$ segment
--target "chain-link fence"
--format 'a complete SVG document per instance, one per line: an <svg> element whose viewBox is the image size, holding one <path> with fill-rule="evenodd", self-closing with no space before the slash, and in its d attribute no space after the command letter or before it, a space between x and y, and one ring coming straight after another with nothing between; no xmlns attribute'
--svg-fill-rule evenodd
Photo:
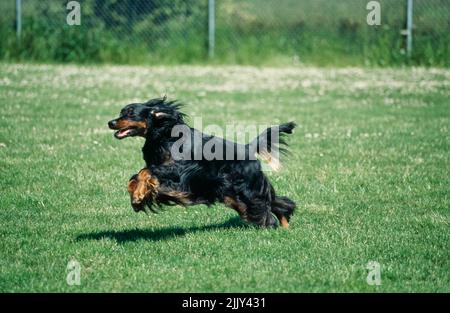
<svg viewBox="0 0 450 313"><path fill-rule="evenodd" d="M0 57L4 59L33 59L47 61L150 63L210 62L256 64L289 64L350 65L373 64L388 65L405 63L449 66L450 0L379 0L381 25L368 25L367 20L369 0L190 0L79 0L81 25L70 26L67 22L69 0L0 0L0 34L3 38L0 44ZM413 3L412 52L408 57L406 41L407 2ZM18 39L16 11L17 2L21 3L21 31Z"/></svg>
<svg viewBox="0 0 450 313"><path fill-rule="evenodd" d="M450 0L437 0L433 1L421 0L414 0L414 8L413 13L414 17L413 30L413 55L416 60L423 60L427 64L439 64L450 65Z"/></svg>

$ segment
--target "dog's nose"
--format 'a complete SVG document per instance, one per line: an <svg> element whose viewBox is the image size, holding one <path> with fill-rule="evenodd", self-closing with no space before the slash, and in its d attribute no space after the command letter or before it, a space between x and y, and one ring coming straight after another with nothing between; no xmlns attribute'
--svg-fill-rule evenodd
<svg viewBox="0 0 450 313"><path fill-rule="evenodd" d="M116 120L112 120L108 122L109 129L110 128L114 128L115 127L117 123Z"/></svg>

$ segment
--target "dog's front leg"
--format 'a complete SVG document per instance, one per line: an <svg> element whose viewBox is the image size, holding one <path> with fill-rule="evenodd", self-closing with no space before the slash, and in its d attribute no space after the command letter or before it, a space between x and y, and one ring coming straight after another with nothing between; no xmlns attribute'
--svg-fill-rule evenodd
<svg viewBox="0 0 450 313"><path fill-rule="evenodd" d="M143 210L147 212L147 210L151 210L152 205L156 198L158 194L159 182L157 178L153 176L149 169L145 168L139 171L139 173L132 176L128 184L128 191L130 195L131 204L133 208L136 212Z"/></svg>

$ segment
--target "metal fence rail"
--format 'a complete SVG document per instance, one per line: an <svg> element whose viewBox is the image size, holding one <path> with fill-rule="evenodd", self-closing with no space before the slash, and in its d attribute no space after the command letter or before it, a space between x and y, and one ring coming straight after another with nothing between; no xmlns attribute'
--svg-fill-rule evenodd
<svg viewBox="0 0 450 313"><path fill-rule="evenodd" d="M68 0L1 0L0 7L3 14L0 18L0 34L7 39L0 44L0 54L12 56L16 53L27 56L33 52L37 58L46 58L45 53L38 50L47 48L49 58L68 61L82 61L82 51L93 54L108 61L108 52L112 61L118 55L122 55L124 62L147 60L182 62L203 61L209 58L232 63L249 63L269 61L317 63L329 61L333 63L345 58L379 63L395 61L408 55L419 63L444 63L449 50L448 44L450 23L450 0L379 0L381 11L381 25L368 25L366 19L368 12L366 7L369 0L193 0L79 0L81 11L81 25L69 26L66 21ZM17 39L23 46L14 45L11 38L11 32L16 32Z"/></svg>

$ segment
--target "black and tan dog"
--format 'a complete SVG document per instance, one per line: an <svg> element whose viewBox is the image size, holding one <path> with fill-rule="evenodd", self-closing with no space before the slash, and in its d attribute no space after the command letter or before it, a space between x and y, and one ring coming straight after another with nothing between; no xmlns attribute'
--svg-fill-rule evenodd
<svg viewBox="0 0 450 313"><path fill-rule="evenodd" d="M277 196L273 187L263 172L260 161L254 157L254 153L277 168L279 164L274 152L275 148L283 150L279 145L285 145L282 134L291 134L296 123L291 122L267 129L248 145L242 145L203 133L186 125L183 119L185 115L180 112L180 104L164 99L153 99L147 102L129 104L122 109L118 118L108 122L110 128L116 130L115 137L119 139L135 136L145 137L145 143L142 149L146 167L130 179L128 187L134 211L149 210L154 211L156 206L177 204L184 205L206 204L211 205L217 202L221 202L237 211L242 218L263 227L268 227L276 225L275 215L283 227L288 227L290 218L296 207L295 203L287 197ZM212 144L228 155L222 158L198 158L195 153ZM173 129L183 127L187 131L176 133ZM174 156L175 150L181 153Z"/></svg>

